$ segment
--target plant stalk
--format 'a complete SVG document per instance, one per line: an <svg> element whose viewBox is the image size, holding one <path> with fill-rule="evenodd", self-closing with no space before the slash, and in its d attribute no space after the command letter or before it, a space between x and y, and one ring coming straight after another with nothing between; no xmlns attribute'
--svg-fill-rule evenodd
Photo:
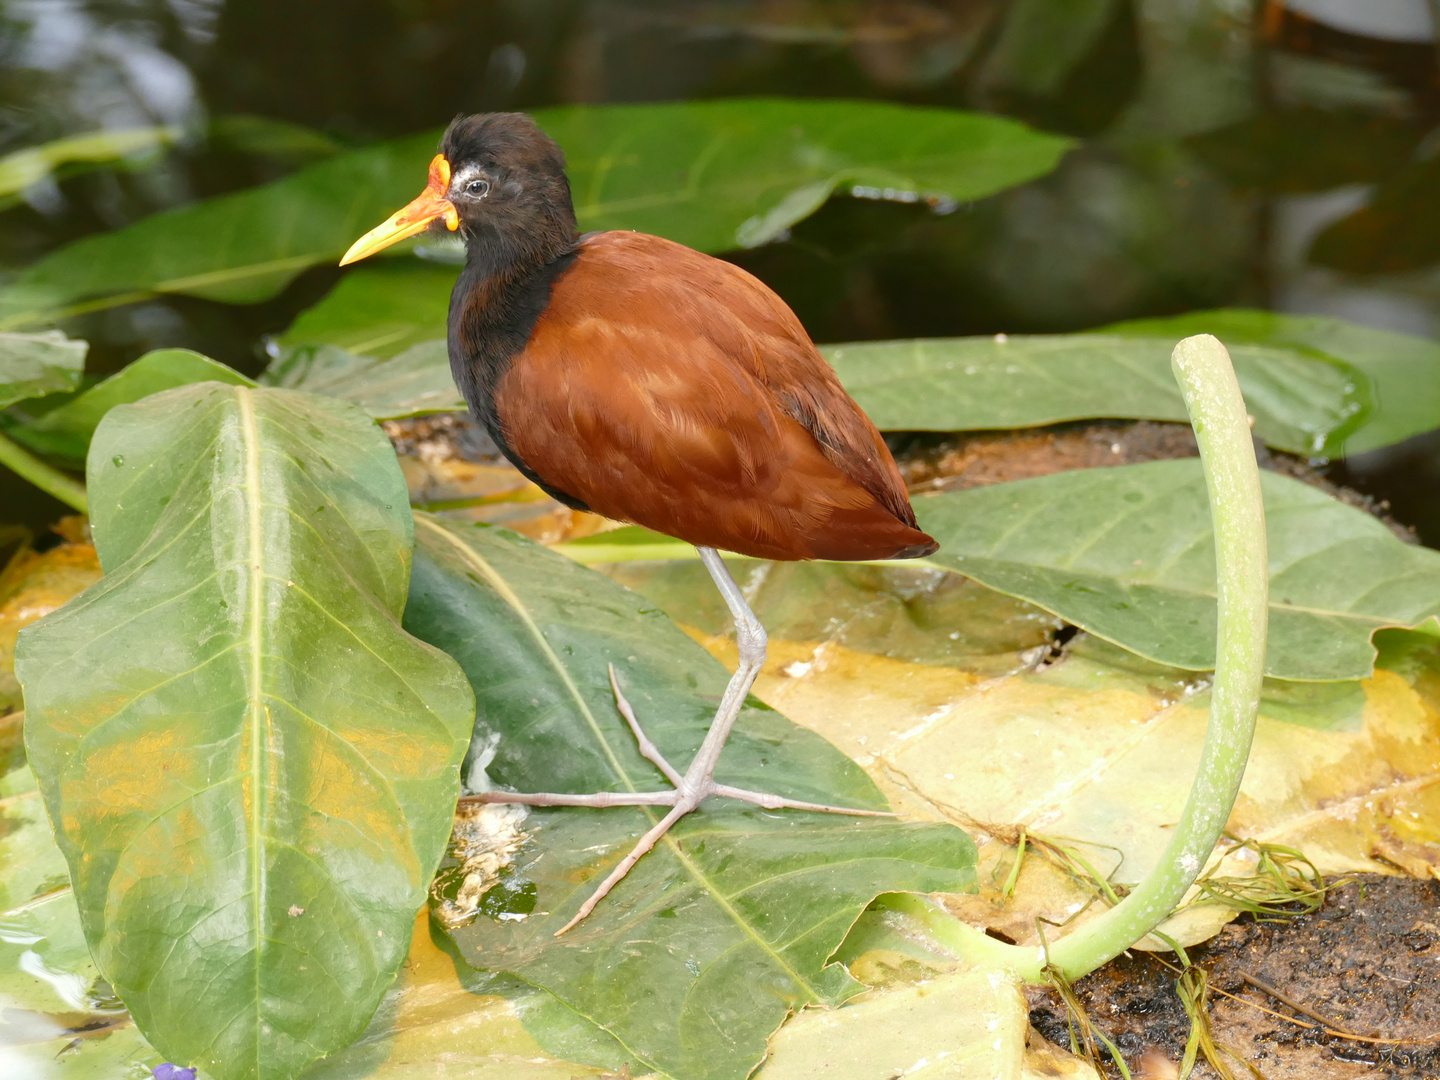
<svg viewBox="0 0 1440 1080"><path fill-rule="evenodd" d="M88 504L84 485L43 461L4 434L0 432L0 465L4 465L23 478L81 513L88 513Z"/></svg>
<svg viewBox="0 0 1440 1080"><path fill-rule="evenodd" d="M1261 488L1245 405L1225 348L1213 335L1197 335L1179 342L1172 355L1172 368L1184 396L1198 442L1211 505L1217 561L1217 653L1208 724L1201 761L1186 805L1165 852L1153 872L1114 908L1044 949L1002 944L916 900L905 907L970 963L1008 968L1027 981L1043 982L1047 963L1071 981L1088 974L1134 944L1173 912L1208 860L1223 831L1240 787L1252 742L1264 669L1268 608L1268 560Z"/></svg>

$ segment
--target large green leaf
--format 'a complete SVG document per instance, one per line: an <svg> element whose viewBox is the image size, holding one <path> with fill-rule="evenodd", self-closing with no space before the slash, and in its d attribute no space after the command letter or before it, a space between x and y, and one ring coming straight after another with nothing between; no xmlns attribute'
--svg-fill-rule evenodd
<svg viewBox="0 0 1440 1080"><path fill-rule="evenodd" d="M417 259L374 259L351 270L319 303L302 313L278 341L283 348L307 344L333 344L359 355L389 358L421 342L446 337L449 297L457 275L456 267Z"/></svg>
<svg viewBox="0 0 1440 1080"><path fill-rule="evenodd" d="M942 545L933 560L1007 594L1026 599L1099 636L1157 662L1194 671L1214 667L1216 594L1212 527L1199 459L1184 459L1121 467L1085 470L915 500L920 525ZM1402 543L1379 521L1304 484L1273 473L1262 473L1271 569L1267 674L1281 679L1334 680L1369 676L1376 656L1370 635L1385 627L1422 627L1440 635L1440 553Z"/></svg>
<svg viewBox="0 0 1440 1080"><path fill-rule="evenodd" d="M1232 348L1243 343L1291 349L1309 356L1335 358L1359 370L1369 382L1372 407L1357 426L1341 439L1344 454L1356 454L1395 443L1440 426L1440 344L1434 341L1353 324L1331 317L1289 315L1248 309L1222 309L1163 318L1131 321L1103 328L1107 334L1158 337L1171 342L1196 333L1212 333Z"/></svg>
<svg viewBox="0 0 1440 1080"><path fill-rule="evenodd" d="M49 331L41 334L0 333L0 409L19 400L61 392L73 391L79 384L88 347L85 341L68 339L60 331Z"/></svg>
<svg viewBox="0 0 1440 1080"><path fill-rule="evenodd" d="M120 371L31 422L13 429L12 436L40 452L56 456L83 459L86 455L93 432L108 411L116 405L132 403L160 391L200 382L213 381L242 386L254 386L254 381L226 366L188 349L162 349L147 353Z"/></svg>
<svg viewBox="0 0 1440 1080"><path fill-rule="evenodd" d="M581 229L631 228L657 233L706 251L763 243L814 211L834 190L852 187L907 201L976 199L1051 170L1071 142L998 117L872 102L797 101L761 98L684 103L560 108L536 111L536 119L565 149ZM22 274L2 300L11 323L93 296L125 298L173 291L236 303L268 299L306 267L338 257L357 237L418 193L440 133L429 132L324 161L270 185L159 214L116 232L80 240L47 257Z"/></svg>
<svg viewBox="0 0 1440 1080"><path fill-rule="evenodd" d="M714 799L682 821L587 920L558 941L552 935L656 817L649 808L535 810L524 821L522 842L476 922L453 935L464 957L476 967L509 971L545 989L622 1041L636 1063L685 1080L744 1078L764 1054L766 1036L802 1003L837 1004L861 988L841 967L826 962L864 906L880 892L973 888L973 846L956 828L756 808ZM726 682L726 672L643 598L512 533L484 526L454 526L420 515L407 629L450 651L465 668L477 693L477 735L499 736L489 777L522 790L656 790L666 785L660 773L639 755L610 693L608 662L661 752L684 764L698 745ZM823 740L751 701L720 763L724 782L863 808L884 804L864 772Z"/></svg>
<svg viewBox="0 0 1440 1080"><path fill-rule="evenodd" d="M473 716L469 691L451 659L400 631L413 534L404 485L388 441L357 408L294 392L203 383L112 409L95 434L88 463L94 532L105 576L84 594L21 633L16 663L27 701L27 748L67 860L91 952L150 1040L164 1053L219 1078L288 1078L308 1061L345 1045L361 1031L404 958L413 920L448 835L458 766Z"/></svg>
<svg viewBox="0 0 1440 1080"><path fill-rule="evenodd" d="M392 359L378 360L371 356L358 356L336 346L300 346L287 350L261 377L266 384L332 396L357 404L375 419L387 419L445 411L465 410L466 402L452 381L446 341L442 339L417 343Z"/></svg>
<svg viewBox="0 0 1440 1080"><path fill-rule="evenodd" d="M958 430L1023 428L1070 420L1103 417L1185 421L1188 415L1170 369L1171 341L1080 335L989 337L858 343L823 348L847 389L881 430ZM1269 445L1302 455L1321 453L1357 422L1364 407L1363 378L1343 364L1299 356L1294 351L1242 345L1232 348L1231 355L1258 433Z"/></svg>

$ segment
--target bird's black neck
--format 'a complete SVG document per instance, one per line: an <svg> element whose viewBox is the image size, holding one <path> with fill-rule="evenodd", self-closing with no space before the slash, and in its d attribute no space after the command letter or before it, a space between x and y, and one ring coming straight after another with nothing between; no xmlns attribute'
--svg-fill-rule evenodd
<svg viewBox="0 0 1440 1080"><path fill-rule="evenodd" d="M572 228L569 241L541 246L509 243L500 234L487 238L490 243L476 243L481 237L469 237L466 263L452 291L448 323L448 348L454 381L466 399L472 412L502 452L530 479L571 507L586 509L579 501L551 488L512 452L493 399L499 382L516 357L525 347L536 324L549 301L552 284L574 263L579 245Z"/></svg>

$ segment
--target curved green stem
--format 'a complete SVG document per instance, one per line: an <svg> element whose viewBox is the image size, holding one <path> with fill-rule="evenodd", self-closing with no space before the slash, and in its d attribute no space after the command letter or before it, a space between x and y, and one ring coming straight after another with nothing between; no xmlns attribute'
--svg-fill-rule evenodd
<svg viewBox="0 0 1440 1080"><path fill-rule="evenodd" d="M1268 563L1261 488L1245 405L1225 348L1214 336L1200 335L1182 340L1173 351L1172 368L1185 398L1200 449L1212 511L1217 559L1218 595L1217 655L1207 731L1197 774L1186 805L1167 848L1153 872L1117 906L1043 950L1003 944L956 920L941 920L937 911L921 901L905 905L967 961L1006 968L1031 981L1043 981L1046 962L1072 980L1091 972L1137 942L1172 913L1205 864L1220 837L1240 787L1253 736L1264 667L1268 605Z"/></svg>
<svg viewBox="0 0 1440 1080"><path fill-rule="evenodd" d="M0 434L0 465L5 466L44 491L82 513L88 512L88 504L84 485L49 465L3 434Z"/></svg>

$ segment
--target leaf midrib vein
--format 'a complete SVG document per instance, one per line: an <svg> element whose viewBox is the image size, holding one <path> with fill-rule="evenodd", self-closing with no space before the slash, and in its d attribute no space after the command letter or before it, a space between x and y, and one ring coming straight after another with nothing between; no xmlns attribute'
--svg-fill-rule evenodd
<svg viewBox="0 0 1440 1080"><path fill-rule="evenodd" d="M606 756L630 791L637 790L619 763L577 687L521 600L487 561L457 537L426 517L417 516L415 521L438 535L458 551L461 557L485 577L522 620L575 699ZM823 1000L823 995L785 961L739 914L683 851L675 840L667 834L662 840L692 877L749 939L815 1001ZM640 807L641 812L652 822L656 819L648 808Z"/></svg>

